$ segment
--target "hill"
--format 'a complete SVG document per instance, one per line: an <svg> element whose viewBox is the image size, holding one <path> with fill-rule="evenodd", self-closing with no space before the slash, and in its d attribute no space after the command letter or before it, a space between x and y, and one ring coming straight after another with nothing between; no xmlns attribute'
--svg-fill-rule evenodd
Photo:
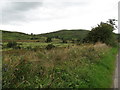
<svg viewBox="0 0 120 90"><path fill-rule="evenodd" d="M62 30L54 32L46 33L45 34L31 35L19 32L14 32L2 30L2 39L5 40L37 40L41 38L42 37L47 37L65 39L69 40L72 39L82 39L86 36L89 31L87 30L83 30L79 29L81 30Z"/></svg>
<svg viewBox="0 0 120 90"><path fill-rule="evenodd" d="M54 32L42 34L39 35L41 36L54 38L61 38L69 40L72 39L82 39L87 35L89 31L87 30L77 29L79 30L61 30Z"/></svg>
<svg viewBox="0 0 120 90"><path fill-rule="evenodd" d="M2 31L2 40L28 40L31 36L27 34L19 32L15 32L2 30L0 30L1 31Z"/></svg>

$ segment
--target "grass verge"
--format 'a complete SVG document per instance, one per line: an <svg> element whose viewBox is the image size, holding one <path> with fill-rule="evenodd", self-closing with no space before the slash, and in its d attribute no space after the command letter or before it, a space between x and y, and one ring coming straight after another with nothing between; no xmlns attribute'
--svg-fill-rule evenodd
<svg viewBox="0 0 120 90"><path fill-rule="evenodd" d="M94 76L91 76L91 87L98 88L110 88L112 85L113 79L113 75L116 65L115 67L116 56L118 49L116 48L112 48L104 55L103 56L98 64L94 65L92 69L94 69L92 71Z"/></svg>

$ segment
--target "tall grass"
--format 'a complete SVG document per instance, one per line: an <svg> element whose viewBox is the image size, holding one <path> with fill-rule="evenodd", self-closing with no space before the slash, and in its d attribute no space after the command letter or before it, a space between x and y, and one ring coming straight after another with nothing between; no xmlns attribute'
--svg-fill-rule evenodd
<svg viewBox="0 0 120 90"><path fill-rule="evenodd" d="M69 48L55 48L51 50L31 51L14 50L10 51L3 52L3 88L109 88L112 83L112 76L114 68L115 57L117 50L117 49L109 47L104 44L99 44L93 45L88 44L90 45L73 46Z"/></svg>

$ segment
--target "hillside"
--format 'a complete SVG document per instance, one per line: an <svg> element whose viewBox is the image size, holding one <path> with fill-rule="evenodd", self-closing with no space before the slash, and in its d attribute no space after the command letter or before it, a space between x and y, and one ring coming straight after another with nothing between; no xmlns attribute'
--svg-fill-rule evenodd
<svg viewBox="0 0 120 90"><path fill-rule="evenodd" d="M86 36L89 31L87 30L83 30L79 29L81 30L62 30L54 32L46 33L45 34L31 35L19 32L15 32L7 31L2 30L2 39L5 40L34 40L32 39L36 40L40 39L42 37L47 37L56 38L71 39L82 39Z"/></svg>
<svg viewBox="0 0 120 90"><path fill-rule="evenodd" d="M2 40L28 40L30 37L30 35L24 33L18 32L4 31L6 30L0 30L1 31L2 31Z"/></svg>
<svg viewBox="0 0 120 90"><path fill-rule="evenodd" d="M59 38L68 39L66 40L71 39L82 39L87 35L89 31L87 30L77 29L79 30L62 30L54 32L42 34L40 34L40 36L49 37Z"/></svg>

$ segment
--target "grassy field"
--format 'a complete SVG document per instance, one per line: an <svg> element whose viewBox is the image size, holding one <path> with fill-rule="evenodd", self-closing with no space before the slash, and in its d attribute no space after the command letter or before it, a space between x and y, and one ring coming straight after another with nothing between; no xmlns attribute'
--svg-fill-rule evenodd
<svg viewBox="0 0 120 90"><path fill-rule="evenodd" d="M3 51L3 88L110 88L112 84L112 79L115 66L114 65L116 58L117 48L112 48L103 44L99 43L94 45L92 44L88 44L76 45L72 44L68 47L69 44L55 44L56 48L54 48L50 50L43 49L37 50L15 49L7 50ZM46 43L37 44L31 43L24 43L21 45L25 47L29 45L35 48L35 45L40 46L44 45L45 47ZM62 48L57 48L60 46Z"/></svg>
<svg viewBox="0 0 120 90"><path fill-rule="evenodd" d="M17 44L22 48L20 49L24 49L29 50L27 49L32 50L34 50L45 49L47 45L51 44L58 48L65 48L70 47L76 44L68 43L62 43L58 42L60 43L56 42L58 43L54 42L47 43L43 42L17 42ZM3 42L3 49L1 50L5 51L9 50L13 50L13 48L8 48L7 46L8 42Z"/></svg>

